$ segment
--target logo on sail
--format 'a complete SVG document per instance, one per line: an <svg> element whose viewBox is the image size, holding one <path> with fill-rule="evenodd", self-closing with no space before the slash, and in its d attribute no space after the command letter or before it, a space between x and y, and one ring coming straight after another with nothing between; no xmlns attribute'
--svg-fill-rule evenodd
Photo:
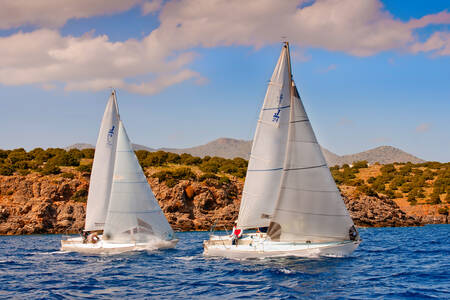
<svg viewBox="0 0 450 300"><path fill-rule="evenodd" d="M114 124L111 129L108 131L107 138L107 143L110 145L112 145L113 141L114 134L115 128Z"/></svg>
<svg viewBox="0 0 450 300"><path fill-rule="evenodd" d="M272 121L276 123L279 121L280 115L281 110L278 108L277 112L275 113L274 113ZM282 92L279 97L279 101L278 106L279 108L280 107L283 97L283 96Z"/></svg>

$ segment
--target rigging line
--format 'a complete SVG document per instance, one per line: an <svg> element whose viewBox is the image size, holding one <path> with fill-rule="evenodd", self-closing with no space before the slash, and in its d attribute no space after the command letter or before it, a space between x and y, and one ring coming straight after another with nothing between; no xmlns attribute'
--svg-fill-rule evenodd
<svg viewBox="0 0 450 300"><path fill-rule="evenodd" d="M334 214L325 214L319 213L303 212L290 210L280 209L281 208L277 208L274 210L282 211L287 213L296 214L313 215L322 216L339 217L348 217L348 215L344 214L345 215L339 214L340 215Z"/></svg>
<svg viewBox="0 0 450 300"><path fill-rule="evenodd" d="M322 164L322 165L307 167L294 168L284 169L284 171L299 170L303 170L310 169L319 168L327 166L326 164Z"/></svg>

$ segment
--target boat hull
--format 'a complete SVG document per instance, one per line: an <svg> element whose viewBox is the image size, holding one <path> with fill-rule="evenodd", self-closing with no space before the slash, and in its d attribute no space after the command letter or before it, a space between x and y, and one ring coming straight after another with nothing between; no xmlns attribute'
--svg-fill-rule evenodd
<svg viewBox="0 0 450 300"><path fill-rule="evenodd" d="M174 248L179 240L177 239L168 241L162 240L155 240L150 242L142 243L128 242L130 243L115 243L102 240L100 235L100 240L96 243L83 243L82 238L78 237L70 238L66 240L61 240L61 251L77 252L87 254L118 254L126 252L135 251L148 251L166 249Z"/></svg>
<svg viewBox="0 0 450 300"><path fill-rule="evenodd" d="M276 242L266 238L263 236L251 235L239 240L237 245L231 245L231 237L227 236L212 236L210 240L204 242L204 256L216 256L237 259L259 258L278 257L285 257L289 256L310 258L325 257L345 257L350 255L359 245L361 241L324 242L326 243L298 243Z"/></svg>

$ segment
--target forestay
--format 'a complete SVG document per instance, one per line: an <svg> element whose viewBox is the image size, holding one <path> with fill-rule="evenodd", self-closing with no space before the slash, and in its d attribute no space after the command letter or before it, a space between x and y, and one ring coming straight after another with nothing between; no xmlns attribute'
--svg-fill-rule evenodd
<svg viewBox="0 0 450 300"><path fill-rule="evenodd" d="M294 91L291 103L291 109L286 157L278 200L269 230L269 234L273 240L286 241L313 242L341 241L349 239L349 229L354 223L351 219L334 181L316 138L295 85L292 82Z"/></svg>
<svg viewBox="0 0 450 300"><path fill-rule="evenodd" d="M105 220L110 196L112 180L112 176L114 169L115 155L119 117L116 99L115 92L113 91L107 104L103 117L96 145L88 196L85 226L85 231L103 230Z"/></svg>
<svg viewBox="0 0 450 300"><path fill-rule="evenodd" d="M284 46L281 53L271 78L265 97L263 106L260 113L254 137L242 198L238 220L238 227L243 228L251 228L269 226L269 218L273 213L274 207L278 194L283 164L284 160L289 120L290 102L290 66L288 48Z"/></svg>
<svg viewBox="0 0 450 300"><path fill-rule="evenodd" d="M165 240L171 240L173 237L173 232L158 203L154 196L141 167L139 164L122 122L120 120L114 173L109 207L104 230L104 239L115 241L127 241L146 242L155 237Z"/></svg>

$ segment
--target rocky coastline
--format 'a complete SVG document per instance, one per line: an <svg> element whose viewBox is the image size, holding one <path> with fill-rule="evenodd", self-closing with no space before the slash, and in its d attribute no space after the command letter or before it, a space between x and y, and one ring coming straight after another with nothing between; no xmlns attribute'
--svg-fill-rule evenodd
<svg viewBox="0 0 450 300"><path fill-rule="evenodd" d="M74 178L65 178L58 175L42 175L38 173L34 173L24 176L17 175L11 176L0 176L0 235L79 233L83 229L85 216L87 191L89 186L89 176L78 172ZM218 229L231 228L238 214L243 185L243 180L235 179L224 183L214 179L208 179L202 182L186 180L182 180L172 187L168 187L164 182L160 183L158 178L148 177L149 182L157 199L172 227L178 231L209 230L214 223ZM447 216L416 216L405 213L394 201L383 196L373 197L362 195L357 195L349 189L341 188L345 203L356 225L367 227L418 226L431 223L448 223Z"/></svg>

